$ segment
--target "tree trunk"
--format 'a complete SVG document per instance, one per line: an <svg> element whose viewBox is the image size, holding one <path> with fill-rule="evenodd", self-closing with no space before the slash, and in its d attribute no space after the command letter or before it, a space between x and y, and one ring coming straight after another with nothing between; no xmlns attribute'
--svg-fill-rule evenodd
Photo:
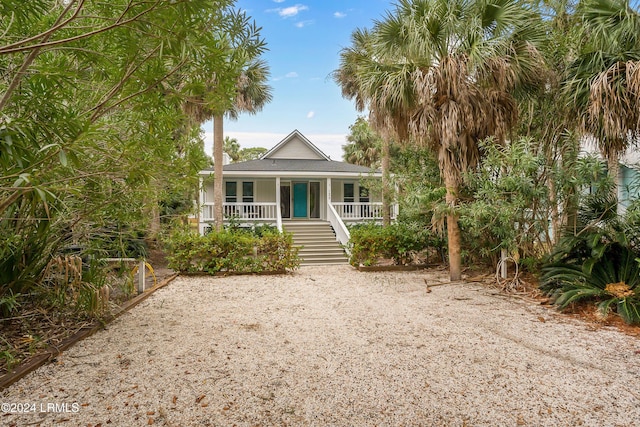
<svg viewBox="0 0 640 427"><path fill-rule="evenodd" d="M161 192L161 186L157 179L152 179L149 185L151 189L145 197L145 204L149 218L149 221L147 231L147 238L152 241L156 240L161 229L160 210L158 196Z"/></svg>
<svg viewBox="0 0 640 427"><path fill-rule="evenodd" d="M390 186L390 142L389 138L385 137L382 143L382 157L381 161L382 171L382 199L383 221L383 226L389 226L391 221L390 210L390 201L391 197Z"/></svg>
<svg viewBox="0 0 640 427"><path fill-rule="evenodd" d="M157 199L156 201L155 199L151 208L151 217L148 229L148 238L155 241L156 240L161 229L160 210Z"/></svg>
<svg viewBox="0 0 640 427"><path fill-rule="evenodd" d="M551 233L549 233L549 227L546 227L547 244L554 247L560 236L561 230L561 220L557 194L555 164L554 151L557 149L559 138L553 138L553 143L549 144L544 144L546 177L546 182L549 189L549 199L551 223Z"/></svg>
<svg viewBox="0 0 640 427"><path fill-rule="evenodd" d="M607 157L607 162L608 174L612 182L611 194L615 199L618 202L618 198L619 170L619 160L620 156L616 154L617 155L611 155ZM616 213L619 213L619 203L616 204Z"/></svg>
<svg viewBox="0 0 640 427"><path fill-rule="evenodd" d="M565 225L568 233L575 235L578 233L578 212L579 206L580 190L574 182L565 183L566 189L564 189L564 193L566 201L562 210L562 218L561 225ZM576 170L579 150L579 142L576 140L562 152L561 166L566 175L570 176L570 171Z"/></svg>
<svg viewBox="0 0 640 427"><path fill-rule="evenodd" d="M450 281L457 281L461 280L461 236L458 222L459 216L456 211L458 200L458 184L455 178L450 171L444 170L444 178L446 189L446 201L449 211L446 218L447 222L448 248L450 275Z"/></svg>
<svg viewBox="0 0 640 427"><path fill-rule="evenodd" d="M560 217L557 198L556 189L555 177L552 176L547 177L547 182L549 190L549 198L551 218L551 226L552 232L550 237L549 242L551 246L555 246L559 238L561 230L560 221ZM549 234L547 229L547 236Z"/></svg>
<svg viewBox="0 0 640 427"><path fill-rule="evenodd" d="M216 231L221 231L223 226L223 150L224 139L223 136L223 115L215 115L213 120L214 126L213 156L214 162L214 224Z"/></svg>

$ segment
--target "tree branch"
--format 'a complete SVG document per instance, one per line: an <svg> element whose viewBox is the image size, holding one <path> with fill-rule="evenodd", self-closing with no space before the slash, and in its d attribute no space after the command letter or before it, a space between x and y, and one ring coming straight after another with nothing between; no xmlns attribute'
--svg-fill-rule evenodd
<svg viewBox="0 0 640 427"><path fill-rule="evenodd" d="M130 64L130 66L118 83L107 93L105 94L97 105L89 110L87 111L94 111L91 117L91 121L94 122L93 117L99 115L102 108L110 99L112 99L123 86L127 80L129 80L134 73L155 53L161 48L158 46L155 48L144 57L144 59L137 64Z"/></svg>
<svg viewBox="0 0 640 427"><path fill-rule="evenodd" d="M71 17L61 22L63 16L67 14L76 0L74 0L69 2L67 6L63 11L53 27L52 27L46 31L18 42L7 45L0 48L0 52L1 52L7 49L12 49L31 42L42 39L46 40L54 33L58 30L69 24L73 20L77 17L84 4L87 0L79 0L79 3Z"/></svg>
<svg viewBox="0 0 640 427"><path fill-rule="evenodd" d="M106 27L75 36L64 39L48 42L45 41L38 44L26 46L4 47L0 48L0 55L5 54L17 53L34 49L38 49L60 45L90 37L125 25L129 23L134 22L140 18L156 9L160 3L160 0L156 0L153 5L129 19L121 20L125 12L112 24ZM21 42L17 44L23 44Z"/></svg>
<svg viewBox="0 0 640 427"><path fill-rule="evenodd" d="M100 111L96 111L91 117L91 122L94 122L100 117L128 100L138 96L149 91L158 86L161 82L165 80L175 73L186 63L186 59L184 59L169 72L164 76L152 84L141 90L131 94L110 106Z"/></svg>
<svg viewBox="0 0 640 427"><path fill-rule="evenodd" d="M35 48L28 54L23 63L13 78L7 89L0 99L0 110L1 112L8 102L12 94L18 86L23 77L26 73L27 70L38 55L41 48ZM77 15L86 0L80 0L75 12L68 20L62 22L63 18L68 12L75 1L70 2L56 21L53 28L59 27L61 25L65 25ZM47 41L54 31L52 31L42 36L42 43L46 43Z"/></svg>

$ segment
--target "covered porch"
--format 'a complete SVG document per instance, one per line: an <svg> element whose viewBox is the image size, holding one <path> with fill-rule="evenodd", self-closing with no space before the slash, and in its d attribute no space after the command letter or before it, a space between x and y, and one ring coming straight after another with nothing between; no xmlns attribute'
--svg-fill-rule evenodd
<svg viewBox="0 0 640 427"><path fill-rule="evenodd" d="M258 224L271 224L282 230L283 221L325 221L331 223L339 241L344 244L348 243L349 235L346 224L373 221L383 221L383 208L380 195L368 189L362 182L359 176L314 177L286 174L268 178L256 176L229 176L226 172L223 184L223 210L225 222L234 221L243 227ZM200 199L200 232L204 233L213 223L214 209L212 180L202 179ZM398 213L398 205L393 203L390 207L390 216L394 220Z"/></svg>

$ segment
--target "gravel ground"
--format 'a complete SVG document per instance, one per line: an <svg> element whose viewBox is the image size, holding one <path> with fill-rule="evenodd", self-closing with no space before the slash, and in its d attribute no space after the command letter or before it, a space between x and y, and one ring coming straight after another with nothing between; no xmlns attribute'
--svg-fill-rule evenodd
<svg viewBox="0 0 640 427"><path fill-rule="evenodd" d="M189 426L397 426L578 426L640 426L640 340L606 328L596 329L531 302L497 295L495 290L475 284L448 284L426 291L424 281L444 281L444 273L358 273L350 267L304 267L290 276L180 277L101 331L61 355L56 362L40 368L0 394L1 403L29 404L28 414L0 414L0 425L138 426L143 425Z"/></svg>

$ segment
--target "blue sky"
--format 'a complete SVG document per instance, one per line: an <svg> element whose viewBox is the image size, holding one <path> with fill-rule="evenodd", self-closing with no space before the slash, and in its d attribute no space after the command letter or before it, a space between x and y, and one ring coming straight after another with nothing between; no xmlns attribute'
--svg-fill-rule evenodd
<svg viewBox="0 0 640 427"><path fill-rule="evenodd" d="M262 29L261 34L265 39L269 50L262 56L270 66L273 101L255 116L241 115L237 121L225 120L225 136L236 138L242 147L260 146L271 148L296 128L334 160L342 160L342 147L346 142L345 138L358 115L353 102L342 98L340 89L329 76L339 66L339 53L342 48L350 46L350 34L357 28L370 28L375 20L382 19L386 11L393 8L393 2L386 0L240 0L236 2L237 8L245 10ZM203 127L205 134L205 150L210 156L212 151L212 122L207 122Z"/></svg>

